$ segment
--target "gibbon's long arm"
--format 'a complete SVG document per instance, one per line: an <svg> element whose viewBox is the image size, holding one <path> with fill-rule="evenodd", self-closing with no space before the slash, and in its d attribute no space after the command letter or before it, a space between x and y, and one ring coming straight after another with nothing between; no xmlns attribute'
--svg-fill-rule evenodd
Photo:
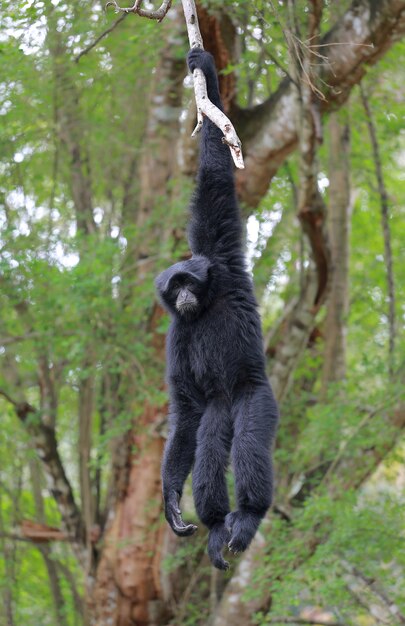
<svg viewBox="0 0 405 626"><path fill-rule="evenodd" d="M197 187L191 205L191 220L189 228L189 241L192 252L196 255L202 255L233 263L242 263L242 225L235 190L232 159L229 148L222 140L223 136L222 131L205 116L202 131L200 154L200 163L197 181ZM220 98L217 75L213 59L210 54L199 48L193 48L188 55L188 64L191 71L197 68L202 70L206 79L208 97L219 109L223 110Z"/></svg>

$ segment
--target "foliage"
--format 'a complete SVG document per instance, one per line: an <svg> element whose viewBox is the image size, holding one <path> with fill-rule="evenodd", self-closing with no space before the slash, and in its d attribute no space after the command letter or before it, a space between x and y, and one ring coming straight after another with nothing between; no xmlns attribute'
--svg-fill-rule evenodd
<svg viewBox="0 0 405 626"><path fill-rule="evenodd" d="M173 255L184 255L184 208L193 183L178 176L168 181L168 197L155 195L153 217L145 223L139 218L142 191L137 171L144 152L149 99L156 67L164 42L164 24L128 19L76 63L77 55L114 21L114 16L102 14L101 5L77 0L70 3L3 1L1 14L0 135L0 388L17 401L24 398L49 417L43 396L42 367L45 361L57 394L56 429L59 450L78 503L83 494L80 482L80 420L78 410L82 388L90 381L94 396L89 419L91 435L88 466L100 520L108 498L114 447L134 423L141 431L144 406L165 407L162 346L168 318L155 316L153 277ZM405 613L403 586L405 561L404 522L403 430L391 418L403 401L405 266L401 259L405 237L404 138L401 122L404 90L398 67L403 66L404 44L400 41L367 75L364 83L375 118L389 201L396 295L397 328L394 379L389 379L387 365L388 337L386 271L379 199L364 113L356 89L345 109L350 118L353 209L351 222L350 303L347 325L348 348L346 380L329 387L327 396L321 395L321 373L324 356L322 337L310 345L295 369L293 384L283 406L276 453L277 505L288 512L288 521L275 511L265 532L266 547L260 568L245 590L246 602L263 593L272 595L271 612L256 614L257 624L267 624L272 615L290 615L307 606L326 607L348 624L377 623L361 621L368 613L352 592L345 562L353 565L368 578L381 582L390 599ZM11 404L0 396L2 423L0 456L0 594L12 609L14 626L57 623L58 618L44 554L40 547L16 538L22 519L43 520L48 526L61 527L60 515L40 469L39 494L35 490L35 451ZM248 221L248 253L263 316L265 333L277 325L288 303L297 295L310 257L296 218L297 157L293 155L273 180L271 188ZM273 93L289 69L287 45L279 22L287 23L286 3L278 2L278 16L268 3L210 2L211 9L225 6L240 28L241 56L227 71L238 73L238 103L242 106L258 104ZM202 542L188 543L164 562L164 573L180 572L194 581L188 597L177 596L177 618L189 626L206 623L211 609L210 572L203 554ZM76 596L84 593L83 575L67 544L52 543L48 555L58 568L65 626L83 623ZM92 200L93 231L87 232L78 226L75 175L85 178ZM328 201L328 132L325 125L325 142L319 153L319 180L324 198ZM73 136L81 151L80 169L74 170ZM151 252L146 264L140 252L146 240ZM322 30L332 24L327 4ZM326 333L323 311L317 325ZM181 60L185 47L183 42L176 51ZM299 19L304 21L305 9L300 7Z"/></svg>

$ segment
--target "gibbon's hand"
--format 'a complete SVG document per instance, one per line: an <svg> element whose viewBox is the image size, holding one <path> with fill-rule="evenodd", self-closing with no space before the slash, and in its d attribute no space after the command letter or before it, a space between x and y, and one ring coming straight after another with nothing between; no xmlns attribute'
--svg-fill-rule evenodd
<svg viewBox="0 0 405 626"><path fill-rule="evenodd" d="M182 518L179 506L180 495L175 491L171 491L165 501L165 517L174 532L179 536L190 536L199 528L193 524L185 524Z"/></svg>

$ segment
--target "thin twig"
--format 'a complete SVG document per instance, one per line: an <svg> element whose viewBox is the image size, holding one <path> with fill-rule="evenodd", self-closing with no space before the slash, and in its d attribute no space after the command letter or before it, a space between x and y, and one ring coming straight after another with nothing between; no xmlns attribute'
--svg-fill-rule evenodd
<svg viewBox="0 0 405 626"><path fill-rule="evenodd" d="M281 63L266 47L265 52L268 58L287 76L292 80L293 80L288 71ZM257 15L259 21L261 21L263 25L271 26L260 9L254 7L254 10ZM262 27L262 31L264 30ZM274 6L273 9L274 11ZM267 43L269 42L264 42Z"/></svg>
<svg viewBox="0 0 405 626"><path fill-rule="evenodd" d="M389 407L394 405L398 398L395 395L392 399L391 403L384 403L378 406L364 416L347 439L343 442L336 456L323 477L320 484L323 485L334 471L336 467L345 454L347 449L349 445L352 441L367 423L380 412L389 408Z"/></svg>
<svg viewBox="0 0 405 626"><path fill-rule="evenodd" d="M88 53L90 51L106 36L110 33L127 17L128 13L123 13L112 25L101 34L89 45L84 49L73 59L75 63L78 63L81 57Z"/></svg>
<svg viewBox="0 0 405 626"><path fill-rule="evenodd" d="M278 623L291 624L315 625L318 626L348 626L344 623L339 621L334 621L324 620L319 618L315 618L311 619L298 617L284 617L271 617L266 619L267 623L278 624Z"/></svg>
<svg viewBox="0 0 405 626"><path fill-rule="evenodd" d="M6 400L14 406L16 407L18 406L18 402L17 402L10 397L7 392L6 392L2 389L0 389L0 396L4 397Z"/></svg>
<svg viewBox="0 0 405 626"><path fill-rule="evenodd" d="M326 99L322 92L315 87L308 77L307 73L302 65L300 51L306 49L315 56L321 59L322 62L330 67L332 74L334 74L333 69L327 57L317 52L316 49L324 47L330 47L342 45L347 46L347 42L334 42L311 44L310 41L314 39L317 35L310 37L304 41L289 27L284 24L279 12L274 3L270 0L269 4L281 28L285 40L289 49L293 48L296 57L302 70L304 76L307 83L320 99L326 101ZM350 43L351 46L357 46L374 48L374 44L356 43ZM294 80L284 68L280 67L294 83ZM332 87L321 78L320 81L328 88ZM256 13L261 13L257 9ZM263 20L268 23L263 16ZM274 58L270 59L275 62Z"/></svg>
<svg viewBox="0 0 405 626"><path fill-rule="evenodd" d="M400 612L399 608L388 595L384 588L380 587L378 581L373 577L368 576L349 562L342 558L341 564L346 571L353 576L360 579L382 603L391 615L402 624L405 624L405 615Z"/></svg>
<svg viewBox="0 0 405 626"><path fill-rule="evenodd" d="M188 604L191 594L199 580L204 574L204 568L203 566L206 561L206 556L204 555L194 571L181 598L176 616L178 623L182 623L185 617L188 606Z"/></svg>

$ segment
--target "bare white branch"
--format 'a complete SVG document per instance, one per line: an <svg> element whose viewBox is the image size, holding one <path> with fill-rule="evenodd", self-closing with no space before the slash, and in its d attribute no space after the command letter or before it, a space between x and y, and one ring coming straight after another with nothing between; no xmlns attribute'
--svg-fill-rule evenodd
<svg viewBox="0 0 405 626"><path fill-rule="evenodd" d="M190 46L190 48L197 47L204 48L203 43L202 37L200 32L196 8L194 0L182 0L182 5L186 23Z"/></svg>
<svg viewBox="0 0 405 626"><path fill-rule="evenodd" d="M197 108L197 125L192 134L193 136L200 131L203 121L203 116L208 117L217 127L221 129L224 134L223 140L229 147L236 167L240 169L244 168L243 156L242 154L241 143L232 124L227 116L210 101L207 94L206 80L202 71L196 68L193 73L195 97Z"/></svg>
<svg viewBox="0 0 405 626"><path fill-rule="evenodd" d="M197 124L192 134L192 137L201 130L203 123L203 116L208 117L224 134L223 141L229 146L235 166L240 169L244 169L244 164L241 146L241 143L229 118L209 100L207 93L206 81L203 72L197 68L193 74L195 95L197 110ZM131 7L120 7L116 0L108 0L106 7L113 6L116 12L130 13L134 13L150 19L163 20L170 8L171 4L171 0L164 0L158 10L146 10L141 7L143 0L135 0ZM182 0L182 4L189 38L190 48L198 47L204 49L201 33L200 32L196 8L194 0Z"/></svg>
<svg viewBox="0 0 405 626"><path fill-rule="evenodd" d="M208 117L224 134L224 141L229 147L236 167L240 169L244 168L243 156L240 141L232 124L225 114L212 103L208 98L205 78L203 72L196 68L193 73L195 96L197 108L197 125L192 134L193 136L200 131L203 124L203 116ZM203 44L198 22L196 7L194 0L182 0L182 4L185 17L190 46L190 48L196 47L203 48Z"/></svg>
<svg viewBox="0 0 405 626"><path fill-rule="evenodd" d="M163 20L169 10L171 6L172 0L164 0L161 5L157 10L151 9L152 10L144 9L141 7L143 0L135 0L133 6L129 7L120 7L116 1L117 0L110 0L106 3L105 8L112 6L115 10L116 13L121 12L128 14L129 13L134 13L147 18L159 21L159 22Z"/></svg>

